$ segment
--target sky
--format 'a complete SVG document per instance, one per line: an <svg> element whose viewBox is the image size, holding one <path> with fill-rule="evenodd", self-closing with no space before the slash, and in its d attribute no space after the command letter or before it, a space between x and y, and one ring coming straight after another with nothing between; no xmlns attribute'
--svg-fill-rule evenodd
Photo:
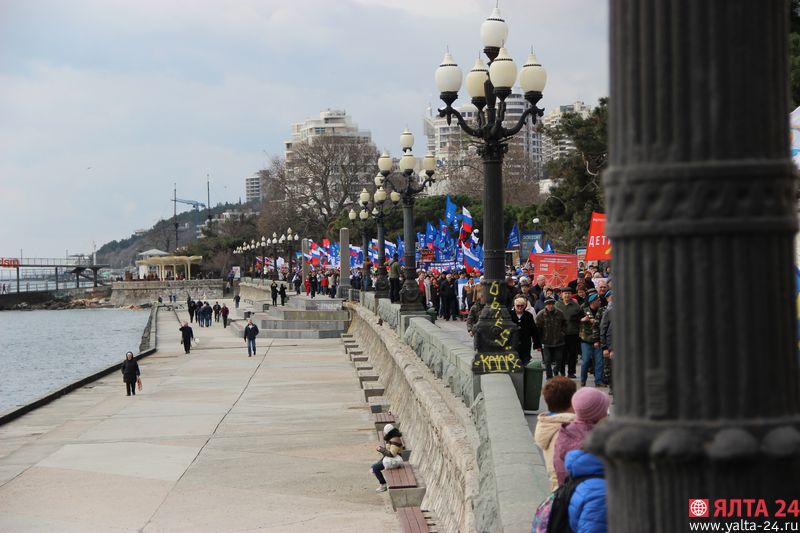
<svg viewBox="0 0 800 533"><path fill-rule="evenodd" d="M0 257L63 257L68 253L88 253L110 240L121 239L172 215L173 183L180 198L205 201L208 175L213 203L244 200L244 178L267 166L270 157L282 154L293 123L318 116L325 109L345 109L361 129L370 130L378 149L399 153L399 135L406 126L414 133L420 156L425 143L421 124L428 106L440 106L433 75L447 47L466 75L481 50L480 27L497 0L72 0L0 0L0 209ZM509 26L508 50L520 68L532 46L549 75L541 106L546 109L580 100L592 105L608 93L607 0L500 0L499 7ZM458 104L469 101L463 86Z"/></svg>

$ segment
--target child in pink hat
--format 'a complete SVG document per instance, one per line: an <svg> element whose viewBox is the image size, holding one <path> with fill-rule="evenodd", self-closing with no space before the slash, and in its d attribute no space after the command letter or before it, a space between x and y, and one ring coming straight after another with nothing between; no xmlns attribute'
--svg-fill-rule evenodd
<svg viewBox="0 0 800 533"><path fill-rule="evenodd" d="M571 401L575 416L574 421L562 425L556 442L553 463L559 486L563 484L568 475L564 463L567 452L581 448L586 437L598 422L608 416L608 410L611 398L605 393L595 388L583 387L574 394Z"/></svg>

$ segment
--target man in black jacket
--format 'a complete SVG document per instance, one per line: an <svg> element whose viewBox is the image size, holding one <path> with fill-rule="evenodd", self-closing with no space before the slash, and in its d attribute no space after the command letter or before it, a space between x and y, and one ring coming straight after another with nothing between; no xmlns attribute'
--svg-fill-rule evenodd
<svg viewBox="0 0 800 533"><path fill-rule="evenodd" d="M541 350L541 343L537 326L531 313L526 312L527 306L527 300L519 295L514 301L514 308L511 313L511 318L518 327L517 343L514 347L518 353L523 366L530 362L531 358L531 347Z"/></svg>
<svg viewBox="0 0 800 533"><path fill-rule="evenodd" d="M258 327L253 323L252 319L248 319L248 325L244 329L244 339L247 345L248 352L248 356L256 355L256 338L259 333Z"/></svg>
<svg viewBox="0 0 800 533"><path fill-rule="evenodd" d="M181 342L184 346L185 354L190 354L191 342L193 338L193 331L188 322L184 322L182 326L178 329L181 333L182 338Z"/></svg>

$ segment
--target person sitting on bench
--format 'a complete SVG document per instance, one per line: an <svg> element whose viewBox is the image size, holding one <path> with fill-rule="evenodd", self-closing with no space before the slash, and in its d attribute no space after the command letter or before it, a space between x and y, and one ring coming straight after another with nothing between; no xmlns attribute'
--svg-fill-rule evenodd
<svg viewBox="0 0 800 533"><path fill-rule="evenodd" d="M382 492L387 491L388 487L382 471L387 468L399 468L402 464L402 459L401 454L404 450L401 432L391 424L386 424L383 430L384 446L379 446L375 449L382 455L382 460L372 465L370 470L376 477L380 484L375 492Z"/></svg>

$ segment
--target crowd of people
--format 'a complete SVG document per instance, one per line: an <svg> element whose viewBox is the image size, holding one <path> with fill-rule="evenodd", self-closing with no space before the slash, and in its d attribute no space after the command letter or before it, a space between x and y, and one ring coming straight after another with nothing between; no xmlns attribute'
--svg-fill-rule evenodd
<svg viewBox="0 0 800 533"><path fill-rule="evenodd" d="M197 322L202 327L211 327L213 316L213 321L217 323L223 321L223 327L227 329L228 323L228 318L230 311L225 302L221 305L216 301L212 307L208 301L193 301L190 296L187 300L186 305L189 316L189 322Z"/></svg>

